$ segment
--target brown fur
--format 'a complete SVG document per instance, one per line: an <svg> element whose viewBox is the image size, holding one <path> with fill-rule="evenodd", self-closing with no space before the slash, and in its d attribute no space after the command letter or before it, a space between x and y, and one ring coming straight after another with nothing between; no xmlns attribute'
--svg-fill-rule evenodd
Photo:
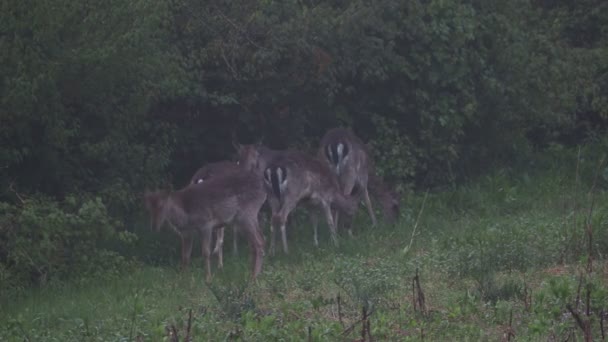
<svg viewBox="0 0 608 342"><path fill-rule="evenodd" d="M212 162L205 165L198 170L192 177L190 183L195 184L206 181L214 177L218 177L228 175L234 172L238 172L242 170L238 163L231 161L221 161L217 162ZM224 233L224 227L221 227L215 230L216 236L216 243L212 253L218 255L218 265L221 269L223 266L223 255ZM233 254L238 255L238 238L236 229L233 228ZM184 247L182 244L182 251Z"/></svg>
<svg viewBox="0 0 608 342"><path fill-rule="evenodd" d="M321 140L319 148L318 156L327 162L327 163L337 176L340 183L340 187L345 195L355 195L362 196L373 224L373 226L377 226L377 219L373 210L369 194L370 191L380 202L382 206L385 218L390 222L394 222L398 216L399 210L399 204L398 197L387 189L381 178L376 175L372 158L367 146L349 129L345 128L335 128L328 131ZM327 154L328 146L336 145L340 143L343 144L348 152L346 156L340 161L339 165L334 164Z"/></svg>
<svg viewBox="0 0 608 342"><path fill-rule="evenodd" d="M272 184L266 183L269 194L269 203L272 211L271 230L271 252L274 253L275 240L274 227L281 227L283 246L285 253L288 249L286 241L285 222L289 213L293 210L300 200L306 200L305 205L309 209L314 206L324 210L328 207L338 207L346 213L354 212L357 203L346 198L340 193L337 178L323 162L303 152L292 150L272 150L260 145L239 145L238 148L240 165L247 169L256 171L263 177L267 168L273 166L287 167L288 188L283 199L272 191ZM317 231L318 219L315 214L310 214L314 231L314 244L318 245ZM333 221L328 219L328 225L332 233L333 240L337 245L337 238Z"/></svg>
<svg viewBox="0 0 608 342"><path fill-rule="evenodd" d="M321 161L304 153L292 151L271 161L266 168L272 172L279 167L286 170L286 185L282 192L278 193L274 191L271 183L265 178L266 187L272 194L269 198L272 214L271 237L271 251L274 251L274 233L275 227L280 227L284 252L288 251L286 236L286 223L288 216L301 200L306 200L311 204L321 209L325 214L334 244L338 246L337 233L332 214L332 208L340 210L349 216L353 214L357 206L357 201L343 195L340 191L337 179L328 167ZM317 220L315 215L311 215L315 232L315 242L317 245Z"/></svg>
<svg viewBox="0 0 608 342"><path fill-rule="evenodd" d="M261 271L264 239L259 230L257 215L266 198L266 192L262 181L255 174L243 171L220 177L213 178L200 184L189 185L181 190L170 192L165 191L147 192L145 196L145 202L151 218L153 228L158 231L166 221L182 238L188 240L193 232L201 233L202 254L205 259L207 280L211 279L210 250L211 234L213 229L228 224L234 223L237 227L247 238L250 245L252 265L252 277L256 278Z"/></svg>

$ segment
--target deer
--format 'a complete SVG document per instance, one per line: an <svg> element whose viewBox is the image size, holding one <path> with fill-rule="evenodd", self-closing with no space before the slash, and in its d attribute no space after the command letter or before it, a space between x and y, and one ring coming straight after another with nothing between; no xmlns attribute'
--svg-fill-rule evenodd
<svg viewBox="0 0 608 342"><path fill-rule="evenodd" d="M318 157L324 160L338 178L343 195L362 196L373 226L377 226L377 219L372 206L369 194L370 190L374 192L376 197L382 205L385 218L390 222L394 222L399 214L399 200L395 193L388 190L380 177L376 175L372 158L368 148L349 128L332 128L322 138L319 145ZM338 213L336 212L334 221L338 221ZM353 234L349 226L349 236Z"/></svg>
<svg viewBox="0 0 608 342"><path fill-rule="evenodd" d="M189 184L199 184L212 178L222 176L243 170L238 164L232 161L220 161L218 162L212 162L205 165L199 169L197 171L192 177ZM224 227L220 227L215 230L216 236L216 244L212 252L218 256L218 267L223 269L223 255L224 233ZM233 228L233 254L238 254L238 247L237 231ZM189 262L189 255L188 260Z"/></svg>
<svg viewBox="0 0 608 342"><path fill-rule="evenodd" d="M316 206L324 212L334 245L338 246L337 232L332 215L332 208L338 209L350 216L355 212L357 203L341 193L337 179L331 171L321 160L302 152L291 150L278 151L269 149L263 146L249 145L239 145L239 157L240 165L249 170L254 170L262 175L269 195L268 200L272 214L270 229L271 238L270 249L272 256L275 252L275 228L280 228L283 248L284 253L288 254L288 247L286 235L286 224L288 216L296 207L300 201L304 200L307 206ZM318 220L316 215L311 215L314 233L314 245L318 247Z"/></svg>
<svg viewBox="0 0 608 342"><path fill-rule="evenodd" d="M144 199L151 221L151 228L158 232L165 222L182 238L182 264L188 259L191 252L192 242L192 235L196 232L200 233L202 254L205 260L207 282L211 282L211 273L210 252L212 231L221 226L232 224L246 237L249 243L252 273L251 277L254 281L261 271L264 245L264 239L259 229L258 214L267 197L267 192L263 181L253 172L241 171L218 177L213 177L199 184L190 184L178 191L146 191Z"/></svg>

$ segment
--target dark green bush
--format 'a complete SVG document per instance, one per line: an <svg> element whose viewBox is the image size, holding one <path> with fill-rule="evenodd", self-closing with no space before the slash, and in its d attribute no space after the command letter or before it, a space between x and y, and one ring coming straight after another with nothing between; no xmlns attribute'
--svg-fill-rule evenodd
<svg viewBox="0 0 608 342"><path fill-rule="evenodd" d="M121 225L108 215L105 205L99 198L88 198L80 196L69 196L62 202L56 202L43 197L29 199L19 206L9 204L4 202L0 202L0 273L5 283L14 286L26 285L30 283L44 283L52 279L65 278L75 275L82 276L90 275L100 272L117 272L127 265L125 258L103 246L115 239L127 243L134 237L126 232L117 233L117 229Z"/></svg>

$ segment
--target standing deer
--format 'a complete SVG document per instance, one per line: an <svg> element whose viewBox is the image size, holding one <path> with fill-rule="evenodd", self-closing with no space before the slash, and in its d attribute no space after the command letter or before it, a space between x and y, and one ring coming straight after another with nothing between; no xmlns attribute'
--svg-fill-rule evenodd
<svg viewBox="0 0 608 342"><path fill-rule="evenodd" d="M375 175L373 161L367 147L350 129L342 128L335 128L328 131L321 140L319 148L318 156L327 162L339 179L340 187L344 195L354 195L363 196L373 226L377 226L377 220L370 199L368 189L376 192L376 196L381 202L385 216L389 221L393 221L398 216L399 204L397 196L387 190L382 181L379 177ZM335 220L338 221L338 213L336 213ZM353 231L349 229L349 235Z"/></svg>
<svg viewBox="0 0 608 342"><path fill-rule="evenodd" d="M190 184L198 184L207 181L211 178L227 175L231 174L231 173L240 171L243 169L237 163L230 161L220 161L206 164L195 173L191 179ZM211 254L218 254L218 264L219 268L223 268L223 255L224 233L224 227L222 226L215 230L216 236L216 244ZM233 252L236 256L238 252L237 242L237 231L233 228ZM190 257L188 254L188 261Z"/></svg>
<svg viewBox="0 0 608 342"><path fill-rule="evenodd" d="M252 266L252 276L254 280L261 271L264 241L258 226L258 213L267 196L263 181L252 172L240 171L220 177L214 177L200 184L190 185L180 190L172 192L163 191L145 192L145 202L151 218L151 223L154 230L159 231L162 225L166 222L182 237L183 245L187 247L182 250L182 263L190 255L192 243L192 233L198 231L201 235L201 248L206 265L206 280L210 282L211 276L210 251L212 229L229 224L235 224L238 230L246 236L249 242Z"/></svg>
<svg viewBox="0 0 608 342"><path fill-rule="evenodd" d="M271 228L271 253L274 254L275 248L275 228L280 227L284 252L288 254L288 247L286 237L286 223L288 216L301 200L307 200L309 206L313 205L319 207L325 214L334 244L338 245L336 229L331 212L332 207L340 210L348 215L352 215L356 208L357 203L342 195L336 177L326 165L321 161L304 153L296 151L276 151L261 146L247 145L241 145L239 149L240 163L243 167L256 170L262 174L267 188L270 194L268 198L272 213ZM318 247L318 220L313 213L314 244Z"/></svg>

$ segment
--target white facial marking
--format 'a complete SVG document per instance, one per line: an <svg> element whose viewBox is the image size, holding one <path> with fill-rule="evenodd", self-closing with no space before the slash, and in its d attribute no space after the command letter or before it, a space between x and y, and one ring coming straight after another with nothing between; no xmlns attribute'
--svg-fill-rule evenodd
<svg viewBox="0 0 608 342"><path fill-rule="evenodd" d="M196 184L202 183L204 181L201 177L200 179L197 179L195 183Z"/></svg>

